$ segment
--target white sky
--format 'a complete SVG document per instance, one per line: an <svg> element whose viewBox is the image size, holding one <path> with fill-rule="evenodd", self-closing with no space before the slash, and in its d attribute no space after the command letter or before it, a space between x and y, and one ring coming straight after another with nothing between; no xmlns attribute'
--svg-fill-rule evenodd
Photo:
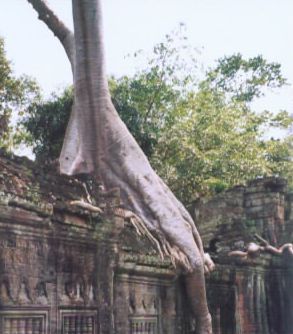
<svg viewBox="0 0 293 334"><path fill-rule="evenodd" d="M117 75L128 74L134 70L134 66L130 59L124 56L139 49L150 50L154 44L161 41L166 33L170 33L183 21L186 25L190 43L199 48L204 47L203 57L205 65L211 65L215 59L238 52L247 57L255 56L261 54L270 61L275 61L281 63L285 77L293 84L293 0L102 0L104 12L104 24L108 73ZM5 38L8 59L12 60L14 69L17 74L25 73L36 78L44 90L46 94L71 82L70 67L62 48L57 40L42 22L37 19L37 15L26 0L0 0L0 35ZM287 87L277 93L269 94L267 98L256 103L256 108L273 110L286 109L293 114L293 87ZM68 25L72 27L70 0L48 0L52 7Z"/></svg>

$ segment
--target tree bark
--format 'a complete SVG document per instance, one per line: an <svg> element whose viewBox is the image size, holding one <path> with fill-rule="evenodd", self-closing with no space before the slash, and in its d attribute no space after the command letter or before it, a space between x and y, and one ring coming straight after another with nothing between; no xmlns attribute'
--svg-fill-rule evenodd
<svg viewBox="0 0 293 334"><path fill-rule="evenodd" d="M99 0L72 0L73 11L75 52L73 72L74 84L74 107L68 127L60 158L61 173L71 174L92 173L101 184L107 189L119 187L124 208L133 212L138 216L150 232L158 241L163 251L175 261L183 266L189 273L186 279L192 309L198 325L198 334L207 334L212 333L210 317L206 300L204 272L204 253L201 239L190 215L169 189L153 170L144 154L118 115L111 101L106 75L101 14L101 5ZM58 30L51 21L43 20L53 32ZM43 3L42 0L27 0L32 3ZM57 37L62 41L63 35L58 32ZM40 6L33 6L38 11Z"/></svg>
<svg viewBox="0 0 293 334"><path fill-rule="evenodd" d="M75 52L74 36L71 30L67 28L64 24L49 7L46 2L47 1L41 0L27 0L33 7L39 15L39 19L43 21L49 28L59 40L63 46L68 57L71 65L73 71L74 66Z"/></svg>

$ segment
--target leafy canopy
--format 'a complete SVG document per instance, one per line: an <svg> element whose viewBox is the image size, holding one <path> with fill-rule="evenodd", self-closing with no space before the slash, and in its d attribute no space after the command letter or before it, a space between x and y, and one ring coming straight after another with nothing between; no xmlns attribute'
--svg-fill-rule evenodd
<svg viewBox="0 0 293 334"><path fill-rule="evenodd" d="M206 79L200 85L210 87L231 97L234 101L250 102L259 97L264 96L264 88L278 88L286 84L286 80L281 73L281 65L273 62L269 63L260 55L247 60L243 59L242 55L238 53L231 56L226 56L218 60L217 66L213 70L208 71Z"/></svg>
<svg viewBox="0 0 293 334"><path fill-rule="evenodd" d="M24 134L24 139L26 143L33 147L33 151L36 155L37 159L44 162L53 160L59 157L65 133L66 127L68 123L73 100L73 92L71 87L67 87L60 95L53 93L50 98L44 101L44 100L40 98L32 102L27 108L25 116L19 124L22 129L22 133Z"/></svg>
<svg viewBox="0 0 293 334"><path fill-rule="evenodd" d="M11 65L6 56L4 45L4 41L0 36L0 148L11 150L15 144L19 141L20 132L15 129L13 131L13 126L11 122L12 114L17 110L21 115L28 105L35 99L39 97L39 89L35 81L28 77L27 76L15 77L12 71Z"/></svg>
<svg viewBox="0 0 293 334"><path fill-rule="evenodd" d="M263 95L266 88L277 88L287 84L281 73L280 64L269 63L261 56L245 59L239 54L219 59L214 69L208 69L203 79L197 59L198 52L189 46L181 31L166 36L165 41L156 45L144 68L138 71L132 76L124 76L120 78L110 77L109 83L114 105L122 118L157 171L181 200L186 204L194 199L200 194L207 194L217 192L252 178L273 175L286 176L293 185L292 148L292 136L288 135L283 139L264 139L266 134L273 128L287 130L292 124L292 119L285 110L275 114L268 111L257 113L251 108L251 101ZM55 94L49 100L31 104L23 121L22 125L30 135L29 143L33 145L37 158L45 160L58 158L72 103L72 89L67 89L59 96ZM139 52L134 56L139 58L144 55Z"/></svg>

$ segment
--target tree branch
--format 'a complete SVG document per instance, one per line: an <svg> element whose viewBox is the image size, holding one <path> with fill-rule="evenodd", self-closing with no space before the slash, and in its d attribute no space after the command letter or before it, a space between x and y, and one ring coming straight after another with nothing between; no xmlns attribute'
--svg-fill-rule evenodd
<svg viewBox="0 0 293 334"><path fill-rule="evenodd" d="M68 57L71 63L72 71L74 70L75 57L75 53L74 36L73 32L68 28L65 25L49 7L45 0L27 0L33 7L38 14L39 19L43 21L53 33L59 40L63 46Z"/></svg>
<svg viewBox="0 0 293 334"><path fill-rule="evenodd" d="M284 256L288 256L292 258L293 254L293 244L291 243L287 243L278 248L273 246L269 244L269 242L257 234L253 236L259 241L261 245L255 244L254 242L250 242L247 247L247 251L237 251L239 250L229 252L227 256L234 256L240 258L244 260L252 260L259 256L260 256L261 252L265 252L269 253L273 255Z"/></svg>

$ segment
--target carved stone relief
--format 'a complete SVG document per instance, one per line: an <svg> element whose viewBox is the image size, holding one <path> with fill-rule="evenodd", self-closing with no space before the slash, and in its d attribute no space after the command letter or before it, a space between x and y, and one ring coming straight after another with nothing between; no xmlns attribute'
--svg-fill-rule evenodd
<svg viewBox="0 0 293 334"><path fill-rule="evenodd" d="M57 240L51 240L40 237L28 237L11 233L0 233L0 310L6 310L0 314L0 334L48 334L48 314L39 315L38 310L43 307L50 307L50 310L55 310L52 315L61 307L71 307L70 312L64 313L60 317L58 333L63 334L98 334L97 319L97 311L84 312L85 307L90 307L97 310L96 284L95 273L95 248L90 248L86 245L62 242ZM16 311L10 312L9 307ZM54 323L57 324L57 318Z"/></svg>
<svg viewBox="0 0 293 334"><path fill-rule="evenodd" d="M97 312L93 311L77 310L63 310L60 312L61 324L61 334L98 334L97 317Z"/></svg>
<svg viewBox="0 0 293 334"><path fill-rule="evenodd" d="M36 309L33 315L30 311L17 310L13 310L0 312L0 332L4 334L14 334L18 333L25 334L48 334L49 325L48 316L48 312L44 310L45 311L37 311Z"/></svg>
<svg viewBox="0 0 293 334"><path fill-rule="evenodd" d="M130 333L133 334L158 334L158 321L157 317L131 317L130 320Z"/></svg>
<svg viewBox="0 0 293 334"><path fill-rule="evenodd" d="M163 279L149 278L142 276L135 276L122 274L117 280L115 287L115 305L117 305L116 312L116 333L122 334L126 333L137 334L173 334L177 333L176 328L176 299L174 287L168 279L164 280ZM123 324L123 320L128 317L129 322L127 327Z"/></svg>
<svg viewBox="0 0 293 334"><path fill-rule="evenodd" d="M130 293L129 300L129 306L130 314L141 315L158 315L157 304L158 303L156 294L152 293L145 293L141 291L142 287L138 286L134 291L133 289Z"/></svg>

